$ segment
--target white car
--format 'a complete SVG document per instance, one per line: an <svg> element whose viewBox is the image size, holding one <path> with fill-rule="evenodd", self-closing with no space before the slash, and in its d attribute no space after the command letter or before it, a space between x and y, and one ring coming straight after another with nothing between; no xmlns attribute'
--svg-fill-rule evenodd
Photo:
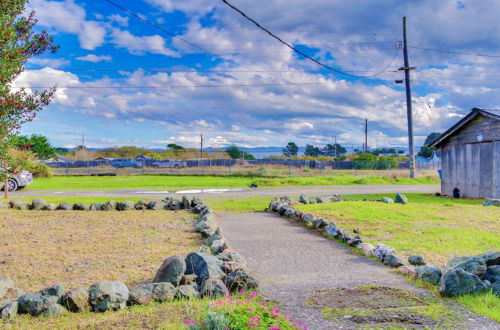
<svg viewBox="0 0 500 330"><path fill-rule="evenodd" d="M152 167L161 168L183 168L187 167L187 163L186 161L174 160L161 160L163 161L158 161L151 164Z"/></svg>
<svg viewBox="0 0 500 330"><path fill-rule="evenodd" d="M33 183L33 177L31 172L24 170L19 173L20 174L14 175L8 180L8 191L13 191L24 188L24 187ZM3 192L4 188L3 183L1 189Z"/></svg>

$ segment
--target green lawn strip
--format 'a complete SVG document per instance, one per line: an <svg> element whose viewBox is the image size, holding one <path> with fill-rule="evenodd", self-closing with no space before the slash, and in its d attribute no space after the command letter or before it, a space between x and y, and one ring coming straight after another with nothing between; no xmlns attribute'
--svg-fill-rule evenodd
<svg viewBox="0 0 500 330"><path fill-rule="evenodd" d="M421 194L406 194L410 202L406 205L398 204L387 204L379 202L350 201L322 204L297 205L296 209L312 213L334 221L337 225L350 231L355 228L361 229L363 241L373 244L382 243L395 248L400 256L406 257L413 254L421 254L430 263L435 263L441 267L454 256L476 255L488 251L497 250L500 245L500 229L498 225L498 220L500 216L500 209L492 207L482 207L482 200L462 199L452 199ZM500 307L500 298L489 292L473 295L463 296L456 299L461 303L469 307L478 313L499 321ZM379 199L384 196L391 196L387 194L367 194L363 195L347 195L343 198L364 199L362 198Z"/></svg>
<svg viewBox="0 0 500 330"><path fill-rule="evenodd" d="M260 212L265 210L268 206L271 198L267 196L255 196L240 198L231 198L211 196L204 198L207 203L214 211L219 212Z"/></svg>
<svg viewBox="0 0 500 330"><path fill-rule="evenodd" d="M85 176L55 176L51 178L39 178L35 179L34 183L26 188L31 190L38 189L116 189L139 188L239 188L249 187L253 182L261 187L296 186L352 185L375 184L436 184L440 182L434 177L426 176L415 179L401 178L394 178L386 176L363 176L343 175L308 177L274 178L251 177L241 176L179 176L157 175L138 175L136 176L117 176L113 177Z"/></svg>
<svg viewBox="0 0 500 330"><path fill-rule="evenodd" d="M10 198L4 201L4 203L8 203L8 201L13 199L20 200L25 202L30 203L36 198L41 198L48 203L52 203L57 204L64 202L72 204L79 202L84 203L89 205L93 203L104 203L110 200L119 201L131 200L135 202L139 201L141 198L127 197L66 197L36 196L34 197L20 197ZM149 202L151 200L148 198L142 198L145 201Z"/></svg>

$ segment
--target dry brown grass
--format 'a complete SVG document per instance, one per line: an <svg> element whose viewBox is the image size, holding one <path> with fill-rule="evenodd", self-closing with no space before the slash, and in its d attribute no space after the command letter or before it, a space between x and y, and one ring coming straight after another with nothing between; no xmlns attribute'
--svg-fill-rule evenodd
<svg viewBox="0 0 500 330"><path fill-rule="evenodd" d="M201 237L193 230L193 216L185 211L149 211L103 212L60 211L54 212L1 210L0 215L0 277L10 278L25 291L37 290L61 283L67 290L82 286L88 286L100 280L119 280L130 285L151 279L163 260L172 255L185 255L198 247L201 243Z"/></svg>

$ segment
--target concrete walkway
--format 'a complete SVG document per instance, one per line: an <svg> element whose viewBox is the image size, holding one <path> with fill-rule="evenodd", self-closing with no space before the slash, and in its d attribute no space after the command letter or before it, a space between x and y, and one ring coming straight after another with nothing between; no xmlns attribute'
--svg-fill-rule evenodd
<svg viewBox="0 0 500 330"><path fill-rule="evenodd" d="M334 329L342 327L321 317L320 309L306 304L306 298L314 291L332 288L353 288L365 285L374 285L408 290L420 295L430 295L427 291L412 285L396 272L375 261L353 253L350 249L304 227L272 214L262 213L218 213L217 218L225 235L234 250L242 254L246 258L252 272L259 279L262 293L268 298L280 302L285 310L294 320L303 322L311 329Z"/></svg>

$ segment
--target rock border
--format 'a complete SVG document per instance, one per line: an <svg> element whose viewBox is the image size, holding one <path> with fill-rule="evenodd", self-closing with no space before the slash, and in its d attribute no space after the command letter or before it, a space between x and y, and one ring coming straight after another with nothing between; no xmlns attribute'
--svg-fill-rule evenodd
<svg viewBox="0 0 500 330"><path fill-rule="evenodd" d="M308 204L311 200L305 195L301 195L298 201L294 202L287 196L272 199L267 210L269 212L276 213L283 217L300 222L307 227L317 230L321 230L327 237L344 243L369 258L374 258L389 267L397 269L401 273L438 286L439 293L445 297L453 297L465 294L491 290L495 295L500 296L500 251L493 251L484 253L477 256L455 257L448 262L443 271L434 265L427 265L422 257L418 255L413 255L407 258L409 265L405 265L404 261L398 257L394 248L382 244L372 245L363 241L359 229L354 229L353 234L349 234L347 230L339 227L333 222L317 217L310 213L299 211L293 208L294 204L299 203ZM397 193L395 203L408 204L406 195ZM342 196L334 195L330 198L330 202L342 201ZM323 203L328 201L328 197L317 197L314 202ZM391 198L385 197L381 200L372 200L387 203L394 203Z"/></svg>
<svg viewBox="0 0 500 330"><path fill-rule="evenodd" d="M156 302L166 302L181 299L197 299L203 297L216 297L228 295L232 292L244 290L258 290L258 280L249 272L245 259L231 249L219 226L212 210L198 197L183 196L181 201L168 197L159 203L160 207L156 208L157 204L127 201L115 203L108 202L100 207L82 207L81 203L75 203L71 210L105 210L104 205L108 205L112 209L123 211L131 209L139 210L150 209L178 210L185 209L197 215L194 228L205 239L203 245L185 258L174 256L166 258L156 273L152 282L146 282L130 287L119 281L101 281L93 284L89 287L82 287L66 292L61 284L28 294L16 287L14 281L0 278L0 319L8 320L14 318L19 313L28 314L34 316L55 317L72 312L76 313L89 311L100 312L121 310L132 305L144 305ZM34 199L29 209L37 210L49 209L42 199ZM11 207L17 208L16 202Z"/></svg>

